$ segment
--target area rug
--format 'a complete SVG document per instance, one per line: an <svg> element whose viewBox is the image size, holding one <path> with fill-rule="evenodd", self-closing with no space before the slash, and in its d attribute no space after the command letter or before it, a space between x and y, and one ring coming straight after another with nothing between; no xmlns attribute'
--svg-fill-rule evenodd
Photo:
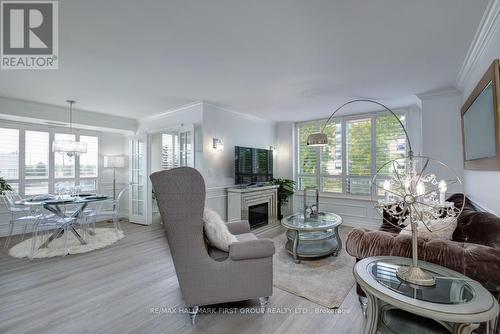
<svg viewBox="0 0 500 334"><path fill-rule="evenodd" d="M95 235L87 235L86 240L88 244L82 245L71 232L68 235L68 240L67 242L68 250L67 254L64 248L64 237L57 238L50 243L47 248L38 249L33 258L45 258L74 254L85 253L111 245L124 237L123 231L119 231L118 236L114 228L95 228ZM9 255L18 258L29 257L31 248L31 238L30 238L17 244L9 249ZM42 244L41 239L37 241L38 245Z"/></svg>
<svg viewBox="0 0 500 334"><path fill-rule="evenodd" d="M274 286L328 308L338 308L341 304L355 283L353 275L353 268L356 260L345 251L345 243L347 235L352 228L341 226L339 229L340 236L343 244L343 249L337 257L329 256L317 259L303 259L299 265L295 263L292 256L285 249L286 237L285 232L273 238L275 244L276 252L274 259Z"/></svg>

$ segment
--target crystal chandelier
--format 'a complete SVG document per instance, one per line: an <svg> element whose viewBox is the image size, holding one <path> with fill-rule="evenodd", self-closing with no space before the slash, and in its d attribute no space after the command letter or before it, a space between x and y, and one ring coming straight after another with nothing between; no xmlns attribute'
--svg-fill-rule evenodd
<svg viewBox="0 0 500 334"><path fill-rule="evenodd" d="M66 153L70 157L81 154L87 153L87 143L81 142L74 140L68 139L70 140L53 140L53 152L61 152ZM66 100L69 104L70 117L69 120L69 134L71 138L72 132L72 109L75 102L74 100Z"/></svg>
<svg viewBox="0 0 500 334"><path fill-rule="evenodd" d="M462 193L463 197L462 203L465 203L461 179L444 163L428 157L414 155L408 134L403 124L399 118L391 109L376 101L364 99L357 99L345 103L335 110L327 120L320 133L313 133L307 137L307 146L324 146L328 144L328 138L323 131L332 118L334 114L347 105L358 102L367 102L376 104L392 114L400 124L405 134L409 150L406 157L389 161L381 166L371 180L371 193L376 210L381 216L384 221L401 229L410 224L412 237L412 263L409 267L403 266L398 268L397 275L401 280L418 285L431 286L435 284L435 278L433 274L418 267L418 230L424 228L432 232L445 227L443 223L449 219L456 219L461 213L464 207L456 207L454 202L445 202L446 191L449 185L455 184L456 191Z"/></svg>

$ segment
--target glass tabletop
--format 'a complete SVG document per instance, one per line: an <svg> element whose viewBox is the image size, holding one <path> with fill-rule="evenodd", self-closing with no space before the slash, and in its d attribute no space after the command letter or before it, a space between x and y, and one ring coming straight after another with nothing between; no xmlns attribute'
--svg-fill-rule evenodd
<svg viewBox="0 0 500 334"><path fill-rule="evenodd" d="M396 264L381 261L377 261L369 264L367 269L377 282L394 291L401 294L418 300L435 303L444 304L464 304L472 300L474 296L473 288L467 282L467 280L456 277L444 277L436 273L433 273L436 280L436 284L430 287L418 286L406 282L399 279L395 273L400 266Z"/></svg>
<svg viewBox="0 0 500 334"><path fill-rule="evenodd" d="M342 223L342 218L338 215L333 213L327 212L320 212L317 217L312 217L305 219L303 213L298 213L285 217L282 221L282 225L290 229L302 231L317 231L329 229L337 226Z"/></svg>
<svg viewBox="0 0 500 334"><path fill-rule="evenodd" d="M109 196L103 195L90 195L88 196L71 196L66 197L48 196L45 198L40 197L38 198L36 197L24 199L16 202L16 205L24 206L49 205L74 204L93 202L106 200L111 198Z"/></svg>

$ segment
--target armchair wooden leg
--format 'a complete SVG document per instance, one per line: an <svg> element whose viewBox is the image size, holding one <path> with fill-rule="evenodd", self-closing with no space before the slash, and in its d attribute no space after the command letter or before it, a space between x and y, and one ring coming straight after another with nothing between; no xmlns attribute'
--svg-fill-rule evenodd
<svg viewBox="0 0 500 334"><path fill-rule="evenodd" d="M190 317L191 323L193 326L195 323L195 319L198 312L199 308L198 306L194 306L192 307L188 307L188 313Z"/></svg>
<svg viewBox="0 0 500 334"><path fill-rule="evenodd" d="M259 299L261 310L262 313L266 313L269 302L269 296L265 297L259 297Z"/></svg>

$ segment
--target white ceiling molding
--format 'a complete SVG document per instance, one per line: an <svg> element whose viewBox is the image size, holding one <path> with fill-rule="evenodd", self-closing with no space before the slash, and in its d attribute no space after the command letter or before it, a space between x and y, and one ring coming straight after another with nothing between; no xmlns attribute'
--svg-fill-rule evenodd
<svg viewBox="0 0 500 334"><path fill-rule="evenodd" d="M446 88L415 95L421 100L426 100L445 97L451 96L455 96L460 95L460 91L453 87L449 87L451 88Z"/></svg>
<svg viewBox="0 0 500 334"><path fill-rule="evenodd" d="M455 86L458 90L463 91L465 84L477 62L489 43L500 22L500 0L490 0L467 54L456 80Z"/></svg>
<svg viewBox="0 0 500 334"><path fill-rule="evenodd" d="M271 122L276 123L276 121L264 118L251 114L238 111L235 110L227 106L210 102L203 101L204 106L210 106L221 110L227 112L231 113L250 120L263 121L267 121Z"/></svg>
<svg viewBox="0 0 500 334"><path fill-rule="evenodd" d="M139 119L140 122L146 120L150 120L159 119L172 114L204 104L203 103L203 101L198 101L191 103L182 105L178 107L164 111L148 116Z"/></svg>

